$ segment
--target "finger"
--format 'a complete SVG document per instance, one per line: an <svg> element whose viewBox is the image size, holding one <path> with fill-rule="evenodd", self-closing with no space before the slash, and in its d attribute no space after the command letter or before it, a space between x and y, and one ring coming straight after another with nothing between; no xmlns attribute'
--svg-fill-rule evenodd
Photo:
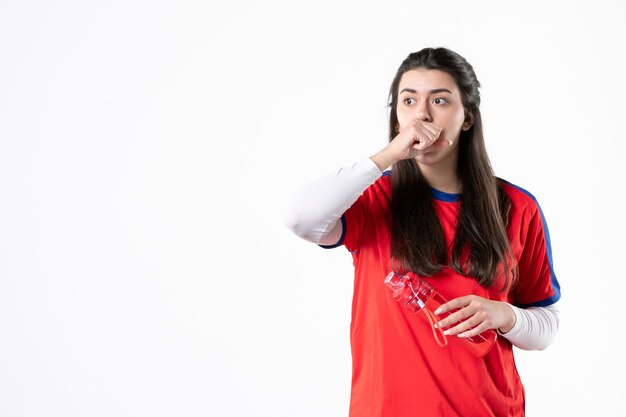
<svg viewBox="0 0 626 417"><path fill-rule="evenodd" d="M421 151L423 150L432 144L431 139L427 136L423 134L420 134L415 137L413 145L410 147L416 150Z"/></svg>
<svg viewBox="0 0 626 417"><path fill-rule="evenodd" d="M429 146L433 143L433 138L428 135L432 135L418 129L417 129L414 135L414 142L412 146L414 148L418 150L421 150Z"/></svg>
<svg viewBox="0 0 626 417"><path fill-rule="evenodd" d="M424 122L420 120L415 120L413 124L410 126L413 131L414 140L415 140L419 143L431 143L441 134L441 129L433 125L429 126Z"/></svg>
<svg viewBox="0 0 626 417"><path fill-rule="evenodd" d="M429 146L433 144L439 137L441 130L438 129L436 130L429 129L428 126L421 125L420 128L421 131L424 136L425 146Z"/></svg>
<svg viewBox="0 0 626 417"><path fill-rule="evenodd" d="M462 308L470 304L473 298L473 295L467 295L469 296L464 296L456 298L445 303L439 306L439 308L433 314L439 315L450 311L456 309Z"/></svg>
<svg viewBox="0 0 626 417"><path fill-rule="evenodd" d="M472 337L480 334L485 331L493 328L488 321L484 321L474 316L460 323L455 326L445 330L443 334L452 336L456 335L459 337Z"/></svg>
<svg viewBox="0 0 626 417"><path fill-rule="evenodd" d="M467 331L461 333L457 335L458 337L462 338L466 338L473 337L477 336L490 328L485 322L484 322L479 325Z"/></svg>
<svg viewBox="0 0 626 417"><path fill-rule="evenodd" d="M447 336L453 336L470 330L473 327L466 321L456 325L445 330L444 330L443 334Z"/></svg>
<svg viewBox="0 0 626 417"><path fill-rule="evenodd" d="M442 131L442 128L434 124L434 123L422 121L423 120L418 119L419 126L422 127L432 134L433 137L438 137Z"/></svg>
<svg viewBox="0 0 626 417"><path fill-rule="evenodd" d="M451 314L447 317L437 323L437 327L446 328L446 327L455 325L462 321L466 320L475 315L475 311L470 307L466 307L456 312ZM469 323L475 326L479 322Z"/></svg>
<svg viewBox="0 0 626 417"><path fill-rule="evenodd" d="M437 147L446 147L451 146L455 143L452 140L441 137L440 137L430 146Z"/></svg>

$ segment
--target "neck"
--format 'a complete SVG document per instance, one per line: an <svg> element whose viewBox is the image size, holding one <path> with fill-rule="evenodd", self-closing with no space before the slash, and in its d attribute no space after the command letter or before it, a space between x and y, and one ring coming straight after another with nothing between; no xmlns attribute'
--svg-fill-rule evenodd
<svg viewBox="0 0 626 417"><path fill-rule="evenodd" d="M457 158L448 158L448 160L442 161L438 164L434 165L427 165L418 163L421 173L431 187L444 192L454 194L458 194L461 190L460 183L457 171Z"/></svg>

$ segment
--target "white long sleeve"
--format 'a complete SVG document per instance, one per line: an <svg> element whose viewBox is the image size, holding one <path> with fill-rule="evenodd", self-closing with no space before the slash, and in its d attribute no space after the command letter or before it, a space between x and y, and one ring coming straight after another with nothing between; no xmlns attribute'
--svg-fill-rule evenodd
<svg viewBox="0 0 626 417"><path fill-rule="evenodd" d="M510 341L515 346L524 350L542 350L548 347L554 339L558 331L559 323L559 309L558 302L549 306L543 307L537 307L521 308L511 305L516 317L516 322L512 329L506 333L497 332Z"/></svg>
<svg viewBox="0 0 626 417"><path fill-rule="evenodd" d="M284 215L284 221L287 227L298 236L313 243L325 245L336 243L342 233L332 233L341 216L359 197L364 191L380 177L382 173L376 164L369 158L365 158L352 165L326 175L305 185L293 198Z"/></svg>

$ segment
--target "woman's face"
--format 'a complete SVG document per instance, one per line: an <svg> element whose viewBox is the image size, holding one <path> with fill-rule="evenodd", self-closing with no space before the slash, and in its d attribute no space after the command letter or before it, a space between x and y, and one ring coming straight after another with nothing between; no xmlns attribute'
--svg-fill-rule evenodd
<svg viewBox="0 0 626 417"><path fill-rule="evenodd" d="M466 130L471 127L471 123L466 123L465 112L461 99L460 92L453 77L444 71L419 68L404 73L400 79L397 109L398 122L401 130L410 121L416 118L435 124L442 129L439 139L415 158L419 164L432 165L447 160L451 157L456 158L458 154L458 143L461 130Z"/></svg>

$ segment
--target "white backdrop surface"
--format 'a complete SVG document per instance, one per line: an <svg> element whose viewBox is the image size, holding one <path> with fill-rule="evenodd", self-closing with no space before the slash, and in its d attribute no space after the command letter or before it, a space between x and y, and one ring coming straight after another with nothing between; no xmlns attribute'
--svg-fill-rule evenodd
<svg viewBox="0 0 626 417"><path fill-rule="evenodd" d="M349 322L353 271L350 254L342 247L328 252L293 236L282 223L282 213L293 192L306 181L370 155L384 146L387 133L387 92L398 65L410 53L427 46L445 46L462 54L474 67L482 86L482 113L488 148L497 175L530 190L540 201L551 231L555 271L562 286L561 329L556 342L544 352L515 351L519 370L526 388L528 416L623 415L626 366L622 321L623 313L626 193L624 115L626 91L625 4L618 1L471 2L243 1L239 2L173 1L0 1L0 416L257 416L347 416L350 382Z"/></svg>

